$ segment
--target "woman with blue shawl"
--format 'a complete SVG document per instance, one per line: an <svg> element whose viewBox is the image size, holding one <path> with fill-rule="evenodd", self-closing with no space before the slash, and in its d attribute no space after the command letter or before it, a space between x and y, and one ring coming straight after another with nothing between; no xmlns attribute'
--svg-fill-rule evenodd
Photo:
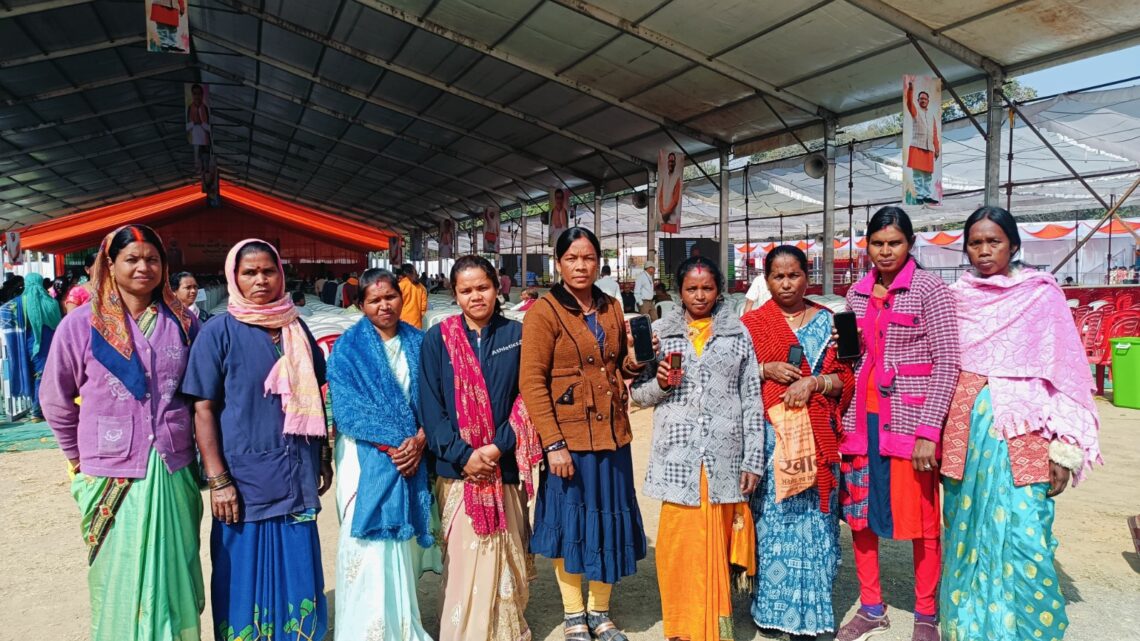
<svg viewBox="0 0 1140 641"><path fill-rule="evenodd" d="M370 269L362 275L355 301L365 316L338 339L328 362L329 391L336 430L337 507L341 525L336 567L335 637L338 641L363 639L414 641L432 639L422 627L415 582L423 570L439 571L438 556L424 568L424 548L434 548L431 524L431 497L424 465L420 465L427 439L418 419L418 386L422 332L399 320L403 304L397 277L387 270Z"/></svg>
<svg viewBox="0 0 1140 641"><path fill-rule="evenodd" d="M26 354L33 380L32 399L32 406L29 412L29 418L35 420L43 420L39 400L39 390L53 335L62 319L61 307L46 291L43 275L32 273L25 276L25 287L17 305L17 315L22 310Z"/></svg>

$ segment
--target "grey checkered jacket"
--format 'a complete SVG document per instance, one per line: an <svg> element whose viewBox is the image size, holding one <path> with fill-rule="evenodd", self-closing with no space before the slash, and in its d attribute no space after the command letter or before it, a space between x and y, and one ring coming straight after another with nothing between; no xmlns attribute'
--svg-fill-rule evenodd
<svg viewBox="0 0 1140 641"><path fill-rule="evenodd" d="M750 337L730 305L721 304L715 314L712 336L706 344L702 355L699 359L687 335L688 328L683 309L679 305L652 325L660 341L659 357L675 352L682 352L683 383L669 392L661 390L656 380L657 362L649 364L632 384L632 401L642 407L655 407L652 446L644 492L648 496L671 503L692 506L700 505L700 471L703 463L708 478L710 502L714 504L746 501L739 488L741 470L764 474L764 447L763 406L757 361Z"/></svg>

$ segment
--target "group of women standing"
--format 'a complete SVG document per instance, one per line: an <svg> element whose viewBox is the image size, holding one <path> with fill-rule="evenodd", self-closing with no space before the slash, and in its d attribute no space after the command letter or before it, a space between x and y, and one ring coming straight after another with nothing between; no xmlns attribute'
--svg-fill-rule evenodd
<svg viewBox="0 0 1140 641"><path fill-rule="evenodd" d="M91 300L59 323L40 393L44 411L70 464L88 555L93 639L197 639L205 592L198 557L202 480L209 490L214 638L325 638L328 622L316 515L337 467L336 639L425 639L415 585L426 570L444 574L439 638L517 641L532 638L524 616L537 554L553 560L568 641L626 639L609 615L612 589L648 552L631 465L629 402L656 408L645 494L662 502L656 554L665 636L689 641L731 639L733 587L752 587L751 617L759 627L807 639L835 630L831 591L839 566L839 519L852 528L861 607L835 638L862 641L890 627L879 583L878 538L912 539L915 557L915 641L933 640L954 639L1062 638L1067 622L1052 557L1053 497L1100 459L1091 380L1056 282L1013 261L1020 242L1008 211L984 207L966 221L965 250L975 270L949 289L910 256L914 235L905 212L885 207L872 220L867 238L874 270L847 294L862 337L859 359L838 359L831 312L806 300L808 260L797 248L779 247L765 258L771 301L739 319L721 302L725 278L709 258L691 257L677 271L681 305L654 323L653 362L636 362L621 308L594 286L602 250L596 237L582 227L565 230L554 248L561 283L532 305L523 324L501 315L496 269L476 255L457 259L449 278L460 312L423 333L399 319L403 304L397 275L376 268L362 274L356 298L364 317L338 339L328 363L287 295L277 249L254 238L236 244L227 256L228 313L205 323L169 285L163 242L147 226L129 225L106 236L92 270Z"/></svg>
<svg viewBox="0 0 1140 641"><path fill-rule="evenodd" d="M653 325L664 346L655 369L639 376L632 389L635 403L655 407L653 444L644 493L662 501L657 557L665 636L685 640L733 639L730 592L733 576L755 575L751 616L759 628L805 640L833 631L839 641L864 641L890 628L879 579L878 538L912 540L914 553L914 641L1062 638L1068 625L1053 559L1053 498L1100 460L1091 376L1060 289L1052 277L1016 263L1020 240L1012 215L1000 208L980 208L965 223L963 248L973 269L951 287L920 267L910 252L915 238L908 216L889 206L870 219L867 247L875 269L847 292L847 309L855 314L861 355L848 361L837 358L832 313L804 299L809 264L801 250L783 245L766 255L765 274L773 300L738 319L707 301L718 299L724 285L716 266L699 257L682 263L677 275L682 304ZM839 519L851 527L861 605L854 617L836 631L831 593L839 565ZM682 372L671 377L671 354L679 356Z"/></svg>

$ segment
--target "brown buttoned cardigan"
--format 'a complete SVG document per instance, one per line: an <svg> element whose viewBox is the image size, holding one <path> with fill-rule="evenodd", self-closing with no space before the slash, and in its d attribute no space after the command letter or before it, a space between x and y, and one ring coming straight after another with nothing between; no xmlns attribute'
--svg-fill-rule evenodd
<svg viewBox="0 0 1140 641"><path fill-rule="evenodd" d="M623 310L615 301L594 286L593 295L598 320L605 332L604 349L600 349L596 337L586 323L577 300L561 285L557 285L527 311L524 318L519 380L520 392L545 448L563 439L571 451L611 451L629 444L632 438L627 410L628 394L624 379L632 378L637 372L623 368L628 350Z"/></svg>

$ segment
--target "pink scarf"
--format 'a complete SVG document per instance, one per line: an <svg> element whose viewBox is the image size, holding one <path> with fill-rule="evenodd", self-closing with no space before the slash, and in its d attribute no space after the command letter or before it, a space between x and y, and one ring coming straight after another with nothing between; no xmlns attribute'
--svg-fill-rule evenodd
<svg viewBox="0 0 1140 641"><path fill-rule="evenodd" d="M477 449L491 443L495 435L495 427L486 383L478 360L467 339L462 313L445 319L441 324L441 335L453 367L456 393L456 410L461 438L472 447ZM493 477L485 481L478 481L468 478L464 482L464 498L465 512L472 520L473 528L478 536L484 536L506 530L507 524L504 508L501 469L496 465ZM542 456L541 446L522 399L518 396L513 406L510 423L516 434L515 454L520 474L528 496L533 496L532 471Z"/></svg>
<svg viewBox="0 0 1140 641"><path fill-rule="evenodd" d="M273 255L283 282L275 300L267 304L257 304L243 296L236 282L237 257L242 247L252 242L265 242L258 239L246 239L236 244L228 253L225 265L229 298L227 310L239 322L282 331L280 341L282 356L276 361L264 383L265 395L280 394L285 417L284 434L313 437L327 436L324 414L324 406L316 378L311 347L307 335L298 319L299 314L290 297L285 293L283 265L275 249Z"/></svg>
<svg viewBox="0 0 1140 641"><path fill-rule="evenodd" d="M1049 439L1058 438L1081 448L1085 456L1085 465L1074 473L1074 484L1081 479L1094 462L1102 462L1099 447L1099 421L1093 397L1093 383L1086 356L1062 292L1051 275L1021 267L1009 275L983 278L967 273L951 286L955 296L960 335L962 369L988 378L993 405L995 428L1008 439L1030 433L1039 433Z"/></svg>

